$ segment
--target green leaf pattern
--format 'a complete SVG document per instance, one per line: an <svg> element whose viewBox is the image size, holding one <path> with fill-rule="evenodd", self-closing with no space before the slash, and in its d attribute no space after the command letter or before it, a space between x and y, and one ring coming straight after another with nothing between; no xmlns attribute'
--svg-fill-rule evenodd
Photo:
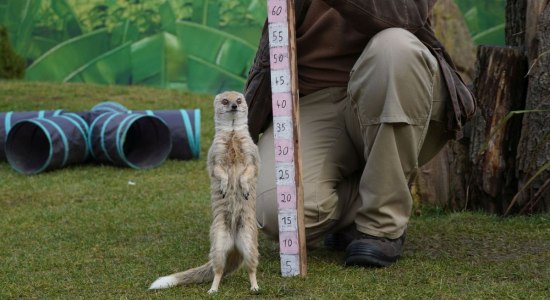
<svg viewBox="0 0 550 300"><path fill-rule="evenodd" d="M210 93L229 88L241 90L253 59L261 28L266 17L267 0L0 0L0 25L4 25L9 31L10 41L17 53L27 60L26 80L77 81L95 83L149 85ZM463 12L473 38L477 44L503 44L505 0L455 0Z"/></svg>
<svg viewBox="0 0 550 300"><path fill-rule="evenodd" d="M227 88L242 90L248 70L252 62L257 42L266 14L265 0L37 0L0 0L0 24L6 26L10 32L11 42L17 52L27 60L26 79L39 81L82 82L109 84L149 85L210 93L214 93Z"/></svg>

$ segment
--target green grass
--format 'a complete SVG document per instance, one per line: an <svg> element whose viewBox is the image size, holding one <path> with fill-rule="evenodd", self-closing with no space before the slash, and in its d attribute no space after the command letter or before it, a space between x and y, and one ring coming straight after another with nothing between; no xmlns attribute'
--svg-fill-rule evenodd
<svg viewBox="0 0 550 300"><path fill-rule="evenodd" d="M49 84L14 82L0 82L0 111L64 108L71 111L87 110L99 101L107 99L118 101L132 109L202 108L202 146L201 159L196 161L168 161L157 168L143 171L90 164L77 166L33 176L23 176L12 170L7 163L0 163L0 299L51 299L191 299L204 298L227 299L400 299L545 299L550 295L550 214L530 217L501 218L476 212L448 213L432 208L420 208L411 220L404 256L396 265L382 269L346 268L342 266L343 253L320 249L308 252L308 278L280 278L278 246L261 235L260 243L261 255L258 278L261 289L260 295L249 295L247 275L242 270L223 280L217 296L206 296L209 283L153 292L147 290L149 284L159 276L197 266L205 262L209 248L208 231L210 216L208 181L204 159L213 134L211 96L197 96L169 90L65 84Z"/></svg>

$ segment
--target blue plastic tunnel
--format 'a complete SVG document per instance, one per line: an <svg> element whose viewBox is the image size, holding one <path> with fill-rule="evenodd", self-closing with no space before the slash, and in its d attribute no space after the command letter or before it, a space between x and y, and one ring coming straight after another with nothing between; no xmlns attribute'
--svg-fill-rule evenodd
<svg viewBox="0 0 550 300"><path fill-rule="evenodd" d="M201 111L198 109L191 109L187 110L160 110L158 111L148 110L141 112L149 115L156 116L162 119L167 125L169 127L172 141L172 149L169 155L169 158L174 159L186 160L193 159L198 159L200 155L200 115Z"/></svg>
<svg viewBox="0 0 550 300"><path fill-rule="evenodd" d="M106 163L138 169L149 168L158 166L168 157L171 147L170 131L166 124L158 117L141 114L131 113L105 112L95 117L90 126L88 137L88 146L94 159L101 163Z"/></svg>
<svg viewBox="0 0 550 300"><path fill-rule="evenodd" d="M139 169L156 167L168 158L182 160L197 159L200 155L200 109L176 110L168 110L132 112L122 105L113 101L105 101L94 106L91 111L76 113L66 113L62 110L29 112L14 112L0 113L0 160L7 160L14 169L23 174L35 174L45 171L60 168L71 164L83 162L93 158L96 162Z"/></svg>
<svg viewBox="0 0 550 300"><path fill-rule="evenodd" d="M93 107L92 107L91 111L97 113L111 112L128 113L130 112L128 108L127 108L123 105L117 102L113 101L104 101L97 104Z"/></svg>
<svg viewBox="0 0 550 300"><path fill-rule="evenodd" d="M9 132L6 142L5 149L7 160L14 170L24 174L36 174L41 172L60 168L77 163L81 163L87 160L89 153L87 146L87 141L88 125L81 117L73 113L65 113L59 116L29 119L24 120L17 122Z"/></svg>
<svg viewBox="0 0 550 300"><path fill-rule="evenodd" d="M1 112L0 115L0 161L6 161L5 149L5 145L9 132L14 125L19 121L34 118L41 118L60 115L64 110L39 110L41 111L23 112Z"/></svg>

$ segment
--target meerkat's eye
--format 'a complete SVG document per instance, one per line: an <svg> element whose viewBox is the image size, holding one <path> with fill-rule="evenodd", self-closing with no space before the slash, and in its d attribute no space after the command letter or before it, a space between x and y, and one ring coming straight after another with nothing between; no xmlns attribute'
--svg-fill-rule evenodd
<svg viewBox="0 0 550 300"><path fill-rule="evenodd" d="M223 105L227 105L229 102L229 100L228 99L224 99L221 101Z"/></svg>
<svg viewBox="0 0 550 300"><path fill-rule="evenodd" d="M238 103L236 104L241 104L242 101L241 98L238 98L236 102Z"/></svg>

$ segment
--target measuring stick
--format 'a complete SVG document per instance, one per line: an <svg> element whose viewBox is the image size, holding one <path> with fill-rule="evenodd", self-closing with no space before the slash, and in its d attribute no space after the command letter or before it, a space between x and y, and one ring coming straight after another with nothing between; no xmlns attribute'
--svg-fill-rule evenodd
<svg viewBox="0 0 550 300"><path fill-rule="evenodd" d="M268 0L268 16L272 97L274 139L279 232L281 271L283 277L306 276L306 255L305 230L303 206L303 187L301 179L301 163L299 141L298 88L297 77L294 0Z"/></svg>

